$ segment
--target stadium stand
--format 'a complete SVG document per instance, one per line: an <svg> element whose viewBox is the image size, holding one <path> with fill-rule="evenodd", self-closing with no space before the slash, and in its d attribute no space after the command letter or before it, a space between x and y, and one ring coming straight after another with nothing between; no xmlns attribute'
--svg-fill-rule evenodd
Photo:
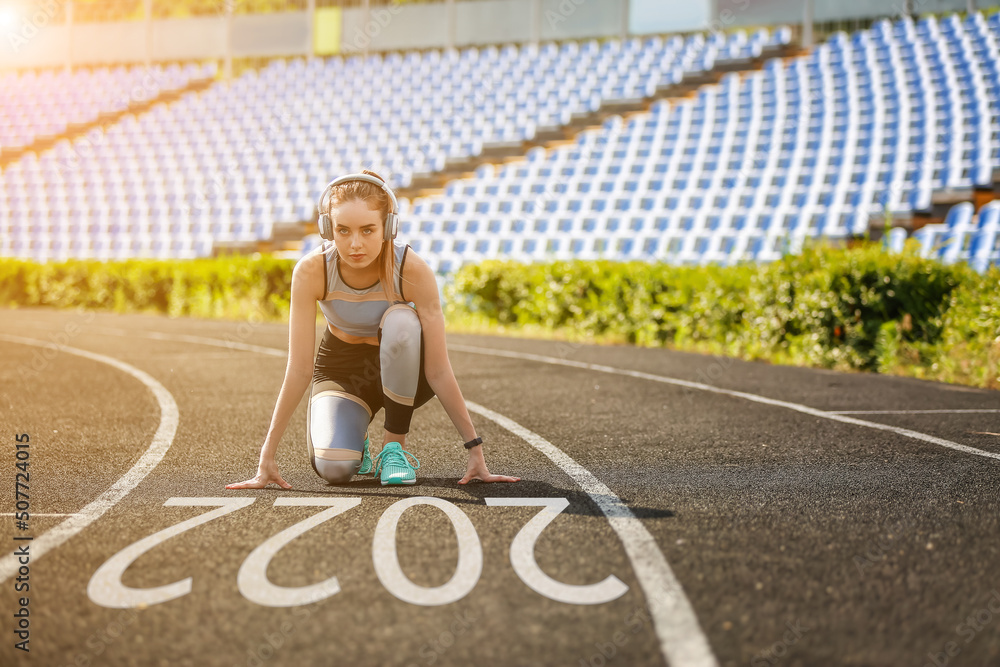
<svg viewBox="0 0 1000 667"><path fill-rule="evenodd" d="M394 187L405 186L414 175L439 170L447 159L478 153L485 144L519 143L541 127L558 126L576 112L592 110L606 100L645 98L661 86L713 66L714 59L752 58L775 39L789 40L788 30L743 34L578 42L401 53L379 56L281 61L152 110L138 117L128 116L106 131L100 146L92 149L92 140L66 141L39 156L29 155L5 169L0 201L6 201L2 254L46 260L70 257L123 258L137 256L192 257L210 254L214 243L268 239L277 223L311 220L324 175L347 173L361 164L377 165L391 176Z"/></svg>
<svg viewBox="0 0 1000 667"><path fill-rule="evenodd" d="M420 244L443 248L440 267L450 268L481 256L447 234L423 233L443 223L461 228L470 221L486 219L479 235L492 250L491 238L511 238L501 231L520 220L528 228L544 227L541 239L519 235L495 246L500 255L519 260L537 259L540 246L548 258L648 259L684 264L770 261L800 247L806 238L846 239L866 232L872 219L930 209L934 190L991 187L993 169L1000 163L1000 81L997 77L1000 14L987 19L977 12L964 21L953 15L941 19L884 21L851 36L839 33L805 57L769 60L764 71L728 75L716 86L704 86L693 101L656 102L649 113L609 120L601 130L582 133L574 147L530 152L525 163L477 170L476 177L453 182L443 195L414 201L408 220ZM969 260L974 227L971 204L960 205L945 225L929 225L915 235L927 252L948 261ZM618 229L631 230L630 239L613 240ZM593 243L591 229L612 242Z"/></svg>
<svg viewBox="0 0 1000 667"><path fill-rule="evenodd" d="M976 217L973 212L973 204L965 201L951 208L943 224L929 224L917 230L914 235L921 244L921 254L925 257L935 257L946 263L967 261L978 271L983 272L991 265L1000 266L1000 200L995 200L982 207Z"/></svg>
<svg viewBox="0 0 1000 667"><path fill-rule="evenodd" d="M930 210L935 192L990 187L1000 151L1000 15L962 18L884 20L852 35L838 33L804 57L768 59L763 71L724 74L718 84L701 86L690 99L654 101L648 112L608 118L600 129L580 132L572 146L530 149L519 164L481 165L470 178L451 180L442 195L401 199L404 236L441 275L485 257L642 259L688 264L772 261L812 238L843 240L866 232L872 220ZM329 176L373 165L398 188L492 146L515 145L612 101L643 100L697 72L760 55L766 47L790 40L788 29L722 34L396 53L380 56L281 61L110 126L98 147L63 141L52 151L27 155L4 170L0 206L0 254L38 259L206 256L218 245L271 238L277 226L313 219L316 196ZM988 206L975 217L971 204L958 206L943 225L928 225L914 235L929 254L982 267L996 262L996 208ZM899 247L901 230L890 231L887 246Z"/></svg>
<svg viewBox="0 0 1000 667"><path fill-rule="evenodd" d="M184 65L100 68L74 72L47 70L36 72L0 72L0 90L5 91L0 101L0 152L29 147L40 137L54 137L64 134L73 126L84 126L96 120L102 115L125 109L134 102L155 99L163 92L183 89L190 81L214 74L214 66Z"/></svg>

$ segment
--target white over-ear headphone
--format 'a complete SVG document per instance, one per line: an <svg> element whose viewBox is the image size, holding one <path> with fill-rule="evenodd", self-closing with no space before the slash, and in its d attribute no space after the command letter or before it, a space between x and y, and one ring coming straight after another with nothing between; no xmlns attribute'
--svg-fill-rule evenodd
<svg viewBox="0 0 1000 667"><path fill-rule="evenodd" d="M328 184L320 197L318 226L321 237L326 240L334 240L332 221L327 213L327 200L333 188L343 183L353 181L362 181L379 186L388 196L391 202L391 209L384 222L384 231L383 240L390 241L395 238L398 232L399 220L397 199L391 189L380 179L369 174L357 173L339 177Z"/></svg>

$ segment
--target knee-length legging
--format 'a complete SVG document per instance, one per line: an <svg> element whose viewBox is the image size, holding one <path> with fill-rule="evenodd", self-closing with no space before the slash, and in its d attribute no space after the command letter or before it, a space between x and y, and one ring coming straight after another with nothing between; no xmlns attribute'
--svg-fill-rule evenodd
<svg viewBox="0 0 1000 667"><path fill-rule="evenodd" d="M320 476L332 483L347 482L360 467L364 442L369 425L380 408L385 407L385 429L391 433L408 434L413 411L435 396L424 374L424 345L420 323L415 310L407 304L395 304L385 311L378 330L379 345L345 343L326 329L316 358L307 413L307 446L312 465Z"/></svg>

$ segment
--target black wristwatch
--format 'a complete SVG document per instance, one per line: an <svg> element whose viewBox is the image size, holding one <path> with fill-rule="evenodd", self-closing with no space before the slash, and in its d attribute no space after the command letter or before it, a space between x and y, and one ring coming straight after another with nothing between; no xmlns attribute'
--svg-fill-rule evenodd
<svg viewBox="0 0 1000 667"><path fill-rule="evenodd" d="M464 444L464 448L469 449L481 445L483 441L482 437L478 437L465 443Z"/></svg>

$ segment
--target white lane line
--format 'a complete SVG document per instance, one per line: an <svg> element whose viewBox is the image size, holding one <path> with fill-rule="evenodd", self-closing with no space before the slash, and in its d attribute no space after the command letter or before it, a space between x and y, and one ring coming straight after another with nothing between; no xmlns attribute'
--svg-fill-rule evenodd
<svg viewBox="0 0 1000 667"><path fill-rule="evenodd" d="M590 472L561 450L540 436L508 418L466 399L468 409L493 421L503 428L522 438L547 457L573 479L590 497L602 511L621 540L648 603L662 653L671 666L714 666L718 664L702 631L695 614L679 583L653 537L622 500Z"/></svg>
<svg viewBox="0 0 1000 667"><path fill-rule="evenodd" d="M932 409L928 410L896 410L852 411L831 411L827 414L885 414L889 415L894 414L914 415L925 414L955 414L978 413L1000 413L1000 409Z"/></svg>
<svg viewBox="0 0 1000 667"><path fill-rule="evenodd" d="M157 332L125 330L120 328L87 326L86 332L122 336L139 337L165 341L185 342L208 345L232 350L233 349L268 355L283 358L287 358L287 351L243 343L236 341L225 341L217 339L181 334L169 334Z"/></svg>
<svg viewBox="0 0 1000 667"><path fill-rule="evenodd" d="M149 446L136 463L106 491L75 514L29 542L31 555L35 559L60 546L99 518L131 491L149 474L164 457L171 445L178 425L179 415L175 401L169 392L154 378L133 366L110 357L80 349L29 338L0 334L0 340L13 343L57 349L61 352L72 354L107 364L139 380L152 392L160 408L160 422ZM13 551L0 559L0 584L16 574L19 564Z"/></svg>
<svg viewBox="0 0 1000 667"><path fill-rule="evenodd" d="M596 364L562 359L541 355L483 348L457 344L449 344L449 350L540 362L633 377L736 397L764 404L782 407L825 419L891 432L896 434L974 455L1000 460L1000 453L985 451L908 429L857 419L839 414L820 410L803 405L769 398L753 394L725 389L700 383Z"/></svg>
<svg viewBox="0 0 1000 667"><path fill-rule="evenodd" d="M669 664L677 666L717 667L718 663L698 622L692 607L654 538L621 499L591 473L566 454L543 438L513 421L466 399L466 404L470 410L490 419L523 439L549 458L565 472L586 492L605 515L622 542L637 578L645 594L662 653ZM206 338L183 336L190 342L227 347L228 343ZM162 333L155 338L162 340L175 340L180 337ZM284 357L287 353L283 350L257 348Z"/></svg>

